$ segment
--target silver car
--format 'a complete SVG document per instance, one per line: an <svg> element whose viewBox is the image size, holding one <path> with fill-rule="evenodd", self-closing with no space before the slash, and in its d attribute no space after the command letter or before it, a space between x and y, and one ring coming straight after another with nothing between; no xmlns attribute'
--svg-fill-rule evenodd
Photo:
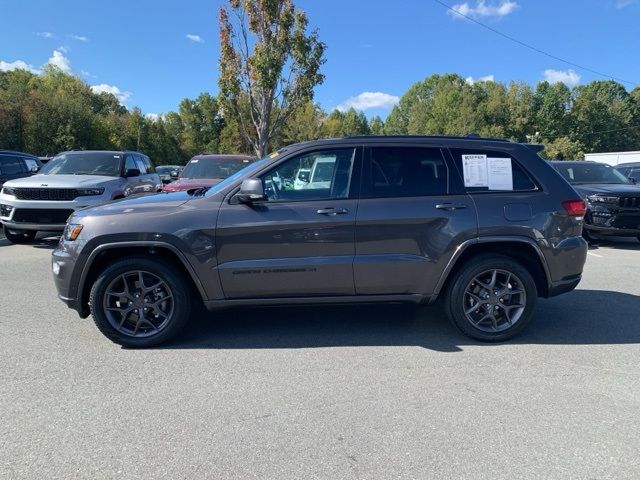
<svg viewBox="0 0 640 480"><path fill-rule="evenodd" d="M159 192L163 186L161 180L149 158L142 153L127 151L71 151L59 154L42 168L38 174L31 177L9 181L4 184L0 196L0 218L6 238L13 243L24 243L33 240L37 231L63 231L67 220L74 211L136 194Z"/></svg>

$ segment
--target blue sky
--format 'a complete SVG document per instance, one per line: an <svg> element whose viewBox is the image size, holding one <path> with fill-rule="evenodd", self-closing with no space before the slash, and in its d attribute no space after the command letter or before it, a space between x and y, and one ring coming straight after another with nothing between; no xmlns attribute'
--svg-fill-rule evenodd
<svg viewBox="0 0 640 480"><path fill-rule="evenodd" d="M0 70L25 64L36 71L49 61L83 78L92 86L117 93L127 107L139 106L145 113L164 113L175 109L183 97L194 97L204 90L216 94L218 47L217 12L222 0L113 0L106 2L91 0L0 0L3 22L0 31ZM475 79L486 77L500 81L521 80L534 84L545 78L570 84L585 83L601 77L530 51L451 13L433 0L297 0L295 4L307 12L312 26L319 28L321 38L328 45L325 83L316 90L316 100L326 109L355 105L369 115L386 115L394 101L414 83L434 73L454 72ZM442 0L468 15L507 34L561 57L611 75L640 84L639 46L640 0Z"/></svg>

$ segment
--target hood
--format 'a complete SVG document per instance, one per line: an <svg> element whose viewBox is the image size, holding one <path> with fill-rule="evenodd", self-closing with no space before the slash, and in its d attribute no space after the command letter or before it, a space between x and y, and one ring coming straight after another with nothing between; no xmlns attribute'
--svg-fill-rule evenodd
<svg viewBox="0 0 640 480"><path fill-rule="evenodd" d="M640 186L629 184L579 184L572 186L578 193L584 197L595 194L620 195L632 195L630 196L640 195Z"/></svg>
<svg viewBox="0 0 640 480"><path fill-rule="evenodd" d="M5 183L4 186L8 187L29 188L39 188L43 187L58 188L87 188L99 186L113 182L118 182L122 178L116 177L93 175L53 175L38 174L24 178L12 180Z"/></svg>
<svg viewBox="0 0 640 480"><path fill-rule="evenodd" d="M141 214L151 215L156 212L164 214L174 208L177 208L190 200L194 197L186 192L177 192L175 193L162 193L147 195L134 196L119 200L114 201L97 206L85 208L77 211L74 215L75 218L89 216L94 217L114 215Z"/></svg>
<svg viewBox="0 0 640 480"><path fill-rule="evenodd" d="M181 178L173 182L164 186L163 190L171 192L179 191L183 191L195 188L210 187L219 183L224 179L201 179L203 178L193 179Z"/></svg>

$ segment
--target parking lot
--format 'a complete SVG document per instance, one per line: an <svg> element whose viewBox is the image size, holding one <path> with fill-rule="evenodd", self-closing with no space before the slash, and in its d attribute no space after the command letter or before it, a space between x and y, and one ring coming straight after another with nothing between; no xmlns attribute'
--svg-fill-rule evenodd
<svg viewBox="0 0 640 480"><path fill-rule="evenodd" d="M0 238L2 289L0 321L0 478L421 478L637 478L640 471L640 244L636 241L607 242L590 251L583 281L576 292L540 302L535 319L524 334L507 344L491 345L472 342L449 326L441 309L390 306L309 307L231 310L196 320L178 340L163 348L140 351L122 349L104 339L90 319L82 320L55 298L48 258L57 238L40 237L35 245L16 246Z"/></svg>

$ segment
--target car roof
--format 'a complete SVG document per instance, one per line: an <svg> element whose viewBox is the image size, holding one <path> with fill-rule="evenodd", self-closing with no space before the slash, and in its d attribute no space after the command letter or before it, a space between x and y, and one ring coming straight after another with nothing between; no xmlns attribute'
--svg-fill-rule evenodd
<svg viewBox="0 0 640 480"><path fill-rule="evenodd" d="M0 150L0 154L5 155L14 155L25 156L37 159L38 157L32 154L17 151L9 150Z"/></svg>
<svg viewBox="0 0 640 480"><path fill-rule="evenodd" d="M212 154L206 153L202 154L195 155L192 159L214 160L236 160L238 161L253 160L256 158L250 155L228 154Z"/></svg>
<svg viewBox="0 0 640 480"><path fill-rule="evenodd" d="M622 167L635 167L640 166L640 162L627 162L623 163L617 164L615 168Z"/></svg>
<svg viewBox="0 0 640 480"><path fill-rule="evenodd" d="M107 154L121 155L128 154L138 154L146 156L143 152L124 150L125 151L107 150L70 150L68 151L61 152L56 155L67 154L98 154L96 153Z"/></svg>
<svg viewBox="0 0 640 480"><path fill-rule="evenodd" d="M548 162L554 165L593 165L597 164L608 165L600 162L581 160L556 160Z"/></svg>

